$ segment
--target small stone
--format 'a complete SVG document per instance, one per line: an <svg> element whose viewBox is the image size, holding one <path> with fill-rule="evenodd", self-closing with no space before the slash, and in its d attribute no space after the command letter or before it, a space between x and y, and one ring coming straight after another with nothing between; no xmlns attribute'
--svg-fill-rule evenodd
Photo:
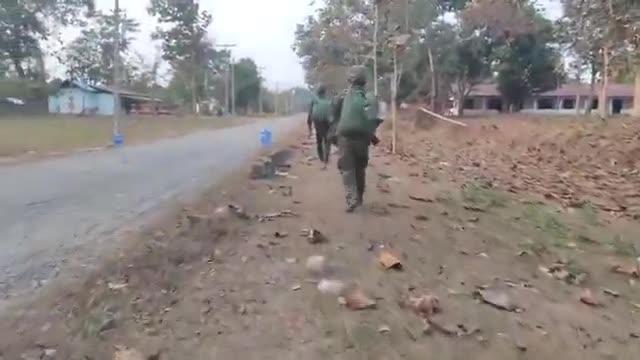
<svg viewBox="0 0 640 360"><path fill-rule="evenodd" d="M523 352L526 352L527 350L527 345L520 339L515 339L515 345L517 349Z"/></svg>
<svg viewBox="0 0 640 360"><path fill-rule="evenodd" d="M115 319L111 317L109 317L103 321L100 326L98 330L99 332L103 332L111 330L114 328L115 328Z"/></svg>
<svg viewBox="0 0 640 360"><path fill-rule="evenodd" d="M382 334L389 333L391 331L390 327L386 325L383 325L378 328L378 332Z"/></svg>
<svg viewBox="0 0 640 360"><path fill-rule="evenodd" d="M58 350L50 348L49 349L45 349L44 352L45 359L50 358L54 358Z"/></svg>
<svg viewBox="0 0 640 360"><path fill-rule="evenodd" d="M43 355L43 351L40 349L33 349L23 353L20 355L20 359L25 360L39 360L41 359Z"/></svg>

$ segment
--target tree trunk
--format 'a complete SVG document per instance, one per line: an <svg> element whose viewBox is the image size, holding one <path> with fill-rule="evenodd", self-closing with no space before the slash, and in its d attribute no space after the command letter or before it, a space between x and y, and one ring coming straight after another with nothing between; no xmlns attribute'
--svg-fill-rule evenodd
<svg viewBox="0 0 640 360"><path fill-rule="evenodd" d="M378 94L378 60L377 56L378 42L379 15L379 8L376 2L374 6L375 19L374 20L373 49L373 78L374 94L377 98Z"/></svg>
<svg viewBox="0 0 640 360"><path fill-rule="evenodd" d="M632 113L633 116L636 117L640 118L640 63L639 63L634 66L635 74L635 80L634 101L634 105Z"/></svg>
<svg viewBox="0 0 640 360"><path fill-rule="evenodd" d="M192 101L192 105L194 113L197 113L197 97L196 80L196 76L195 69L193 69L192 72L191 81Z"/></svg>
<svg viewBox="0 0 640 360"><path fill-rule="evenodd" d="M595 86L597 71L595 65L596 64L592 62L591 66L590 83L590 90L589 95L587 101L587 106L585 112L586 115L590 115L592 111L592 107L594 98L595 90Z"/></svg>
<svg viewBox="0 0 640 360"><path fill-rule="evenodd" d="M603 50L603 58L602 81L599 102L599 112L602 119L606 119L608 116L608 91L609 73L609 55L610 47L608 43Z"/></svg>
<svg viewBox="0 0 640 360"><path fill-rule="evenodd" d="M396 122L397 104L397 87L398 83L397 78L398 74L397 61L397 49L394 49L393 60L393 64L394 68L391 87L391 93L392 127L392 153L395 154L397 149L397 126Z"/></svg>
<svg viewBox="0 0 640 360"><path fill-rule="evenodd" d="M430 103L431 111L436 112L437 112L436 108L437 90L436 75L433 57L433 53L432 52L431 47L428 47L428 55L429 63L431 74L431 89L430 91L431 95L431 99Z"/></svg>
<svg viewBox="0 0 640 360"><path fill-rule="evenodd" d="M18 75L18 77L22 79L26 78L26 74L24 69L22 66L21 59L13 57L15 58L12 59L14 66L15 70Z"/></svg>
<svg viewBox="0 0 640 360"><path fill-rule="evenodd" d="M464 115L464 108L465 96L463 91L459 91L457 102L457 116L459 117L463 117Z"/></svg>

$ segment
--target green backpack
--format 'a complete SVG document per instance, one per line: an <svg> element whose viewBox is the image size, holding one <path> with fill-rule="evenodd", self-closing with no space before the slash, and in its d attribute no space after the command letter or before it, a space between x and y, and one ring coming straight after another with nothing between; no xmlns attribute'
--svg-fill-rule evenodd
<svg viewBox="0 0 640 360"><path fill-rule="evenodd" d="M322 98L318 97L313 100L311 112L311 117L314 122L319 121L324 121L329 122L331 117L332 105L330 98Z"/></svg>

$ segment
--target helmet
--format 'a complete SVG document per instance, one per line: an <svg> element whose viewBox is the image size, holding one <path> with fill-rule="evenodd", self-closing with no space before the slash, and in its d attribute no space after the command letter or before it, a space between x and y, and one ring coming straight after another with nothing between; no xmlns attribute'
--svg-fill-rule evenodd
<svg viewBox="0 0 640 360"><path fill-rule="evenodd" d="M365 85L367 81L367 68L364 66L354 66L350 69L349 76L349 81L351 84L358 85Z"/></svg>

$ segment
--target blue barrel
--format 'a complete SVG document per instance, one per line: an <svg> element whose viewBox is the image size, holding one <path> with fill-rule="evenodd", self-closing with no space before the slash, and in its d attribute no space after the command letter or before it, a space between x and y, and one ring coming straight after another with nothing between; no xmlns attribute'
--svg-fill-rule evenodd
<svg viewBox="0 0 640 360"><path fill-rule="evenodd" d="M114 147L115 146L119 146L123 144L124 142L124 138L123 134L117 133L113 135L113 139L112 139Z"/></svg>
<svg viewBox="0 0 640 360"><path fill-rule="evenodd" d="M272 134L271 130L267 128L263 128L260 133L260 141L263 146L268 146L272 145Z"/></svg>

